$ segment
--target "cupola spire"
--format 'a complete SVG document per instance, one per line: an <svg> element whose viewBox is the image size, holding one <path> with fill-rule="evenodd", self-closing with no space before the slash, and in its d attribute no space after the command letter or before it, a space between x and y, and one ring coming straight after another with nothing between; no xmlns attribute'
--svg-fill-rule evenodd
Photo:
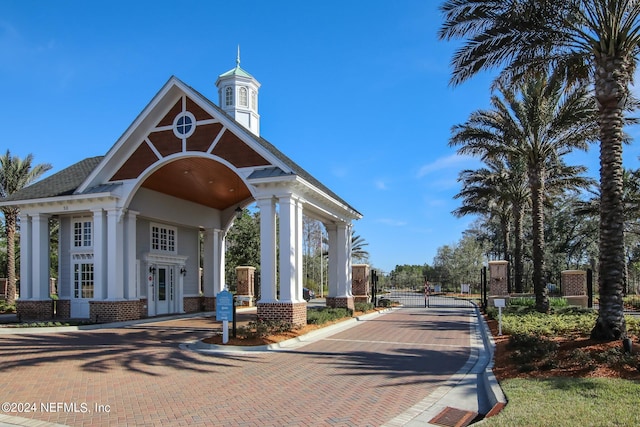
<svg viewBox="0 0 640 427"><path fill-rule="evenodd" d="M220 107L242 125L257 136L259 135L258 92L260 84L253 76L240 67L240 47L238 43L237 49L236 62L236 67L218 76L216 83L219 94L219 103Z"/></svg>

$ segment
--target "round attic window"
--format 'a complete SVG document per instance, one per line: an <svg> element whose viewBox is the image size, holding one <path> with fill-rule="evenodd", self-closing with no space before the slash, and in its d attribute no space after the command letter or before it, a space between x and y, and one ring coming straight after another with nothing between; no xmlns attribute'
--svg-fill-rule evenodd
<svg viewBox="0 0 640 427"><path fill-rule="evenodd" d="M195 118L193 114L187 111L185 111L176 116L174 120L173 127L174 134L179 138L187 138L193 134L195 130L196 126L196 122Z"/></svg>

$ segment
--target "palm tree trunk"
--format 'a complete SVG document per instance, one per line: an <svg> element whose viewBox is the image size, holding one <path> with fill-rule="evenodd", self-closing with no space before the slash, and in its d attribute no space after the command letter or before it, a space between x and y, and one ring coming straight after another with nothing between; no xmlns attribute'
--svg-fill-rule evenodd
<svg viewBox="0 0 640 427"><path fill-rule="evenodd" d="M604 57L596 67L595 89L599 112L600 138L600 185L601 185L598 282L599 288L599 309L596 323L591 333L593 339L612 340L626 337L626 323L624 318L623 295L625 278L623 193L622 141L624 108L627 96L627 85L629 73L623 62L611 57Z"/></svg>
<svg viewBox="0 0 640 427"><path fill-rule="evenodd" d="M514 203L512 209L514 221L514 277L514 287L516 293L524 293L523 284L523 253L522 249L523 243L523 227L522 223L523 217L523 210L519 203Z"/></svg>
<svg viewBox="0 0 640 427"><path fill-rule="evenodd" d="M14 210L8 209L4 211L5 219L5 224L7 240L7 288L6 303L10 305L14 304L16 299L16 276L15 271L16 267L15 250L15 240L17 215Z"/></svg>
<svg viewBox="0 0 640 427"><path fill-rule="evenodd" d="M544 281L544 211L543 206L544 190L543 177L544 169L539 165L534 165L528 169L528 176L531 193L532 201L533 257L533 277L535 298L536 300L535 307L537 311L544 313L549 312L549 302Z"/></svg>

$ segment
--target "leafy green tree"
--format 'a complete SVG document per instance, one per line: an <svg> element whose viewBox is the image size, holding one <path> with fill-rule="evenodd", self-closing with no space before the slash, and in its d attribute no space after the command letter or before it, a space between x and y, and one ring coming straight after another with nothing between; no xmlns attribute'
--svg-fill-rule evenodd
<svg viewBox="0 0 640 427"><path fill-rule="evenodd" d="M600 297L599 314L592 332L592 338L607 340L619 339L626 336L626 325L623 312L623 292L625 276L622 188L622 146L624 139L625 111L632 107L630 88L636 67L640 43L640 2L632 0L513 0L508 2L493 0L446 0L441 7L444 17L444 23L438 32L441 39L467 39L453 56L453 68L452 83L459 84L483 70L502 67L501 80L513 80L537 73L552 66L566 72L572 79L585 81L593 87L593 96L597 103L600 146L600 176L601 194L599 256L599 287Z"/></svg>
<svg viewBox="0 0 640 427"><path fill-rule="evenodd" d="M243 209L241 217L235 220L233 225L229 230L226 236L225 268L232 290L235 285L235 269L239 266L254 266L259 273L260 267L260 216L259 212L252 213L247 209Z"/></svg>
<svg viewBox="0 0 640 427"><path fill-rule="evenodd" d="M29 154L23 160L17 156L12 156L8 149L5 154L0 157L0 197L5 198L15 193L36 180L51 168L51 164L44 164L32 165L33 159L33 155ZM14 304L16 297L16 257L15 242L19 209L16 207L6 206L1 208L5 218L5 229L7 241L7 291L6 300L7 304Z"/></svg>

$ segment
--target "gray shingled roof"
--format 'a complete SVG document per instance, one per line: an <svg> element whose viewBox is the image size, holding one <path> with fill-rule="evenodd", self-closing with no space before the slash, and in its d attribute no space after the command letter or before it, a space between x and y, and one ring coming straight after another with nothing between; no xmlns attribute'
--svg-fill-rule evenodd
<svg viewBox="0 0 640 427"><path fill-rule="evenodd" d="M97 166L103 158L103 155L85 159L58 172L40 181L34 183L1 200L3 202L28 200L61 196L71 195Z"/></svg>

